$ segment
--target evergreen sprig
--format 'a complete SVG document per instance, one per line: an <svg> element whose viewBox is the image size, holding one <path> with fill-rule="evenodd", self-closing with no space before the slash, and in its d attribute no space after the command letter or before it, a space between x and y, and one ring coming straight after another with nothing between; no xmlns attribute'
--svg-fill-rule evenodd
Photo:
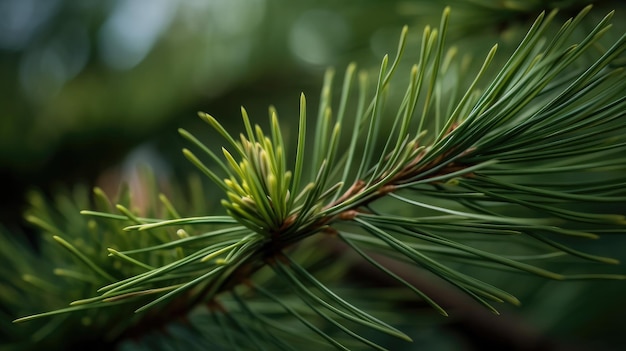
<svg viewBox="0 0 626 351"><path fill-rule="evenodd" d="M625 140L626 75L618 60L626 48L626 35L595 57L592 48L601 47L600 38L610 27L611 12L579 42L573 42L572 33L590 10L589 6L550 36L550 26L556 11L540 15L515 51L491 79L488 74L498 46L494 46L465 92L457 99L448 85L460 64L453 49L444 47L450 9L445 10L438 28L425 27L418 61L408 72L408 85L398 106L388 106L388 97L406 47L407 28L403 28L395 59L383 58L371 99L367 73L357 74L355 64L347 68L336 113L332 101L333 71L326 75L312 141L309 137L306 98L301 94L299 124L295 155L285 141L276 110L271 107L269 133L252 123L242 107L244 133L234 137L212 115L198 114L227 142L220 155L206 147L199 139L183 129L179 133L201 152L183 151L184 155L226 193L221 203L228 215L181 217L172 209L168 219L144 218L119 205L121 215L83 210L87 216L133 223L124 228L131 235L162 235L159 240L149 240L141 247L107 250L126 271L106 271L59 235L55 239L107 283L98 289L99 296L74 301L71 307L18 319L22 321L79 310L102 308L117 304L130 304L140 316L154 316L159 311L183 316L200 304L207 304L219 336L213 339L235 349L294 349L289 340L311 339L311 347L327 345L346 350L355 342L377 349L386 349L362 333L361 326L409 341L409 336L338 294L312 272L315 260L307 259L302 250L326 252L328 241L341 241L364 260L416 294L443 315L448 314L437 301L376 260L374 253L382 253L433 273L496 313L494 302L520 303L515 296L456 268L455 262L532 274L551 279L626 279L625 275L584 273L567 275L544 268L540 262L571 256L613 265L617 260L580 251L561 242L560 237L597 238L600 233L623 231L626 220L622 214L606 213L593 207L626 200L623 183ZM476 246L468 238L485 237L494 242L508 243L513 235L538 244L533 253L515 253L510 248ZM178 228L179 237L165 237L169 227ZM300 323L281 323L286 318ZM323 326L334 326L338 334Z"/></svg>

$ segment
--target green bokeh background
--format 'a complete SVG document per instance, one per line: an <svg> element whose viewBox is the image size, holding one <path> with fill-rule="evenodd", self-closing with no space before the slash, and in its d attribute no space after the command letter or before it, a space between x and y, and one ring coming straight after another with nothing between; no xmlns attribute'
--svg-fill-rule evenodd
<svg viewBox="0 0 626 351"><path fill-rule="evenodd" d="M495 41L501 44L500 60L504 58L540 11L557 6L562 8L558 23L579 11L586 2L574 1L360 1L215 0L133 1L0 0L0 183L3 189L0 199L0 223L16 235L33 232L22 220L27 190L35 188L49 194L78 182L106 187L112 175L125 178L137 162L149 162L162 177L174 182L195 170L179 155L183 144L175 130L180 127L201 132L208 129L194 116L199 109L213 115L230 130L240 130L239 105L244 105L255 122L265 124L269 104L276 105L282 124L295 126L300 92L306 93L310 106L316 106L324 70L334 66L340 74L349 62L356 62L360 68L373 70L385 53L394 53L400 28L407 23L411 29L405 70L418 53L421 28L426 24L436 25L444 5L452 5L449 44L457 45L463 56L476 58L470 64L478 64ZM517 295L524 302L521 308L504 308L505 317L519 320L520 327L534 329L558 341L555 347L591 349L619 349L626 346L624 320L626 284L622 282L554 282L499 272L482 273L486 279ZM468 344L466 335L451 328L419 322L416 332L416 349L454 349ZM626 3L622 1L600 1L581 29L587 30L611 9L617 9L611 36L617 38L626 31ZM626 238L617 236L590 243L585 249L626 261ZM607 267L614 272L624 274L625 267ZM567 263L560 269L575 269L574 263ZM624 213L624 206L613 210Z"/></svg>

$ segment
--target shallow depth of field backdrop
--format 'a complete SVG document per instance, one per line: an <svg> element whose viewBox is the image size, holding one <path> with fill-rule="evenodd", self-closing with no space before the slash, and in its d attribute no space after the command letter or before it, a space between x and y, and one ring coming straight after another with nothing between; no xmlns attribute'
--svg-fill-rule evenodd
<svg viewBox="0 0 626 351"><path fill-rule="evenodd" d="M355 61L360 68L376 70L383 54L394 54L402 25L410 25L407 57L417 58L421 30L425 24L437 25L444 5L452 6L448 46L457 45L461 54L474 58L467 63L478 67L492 44L501 43L497 60L505 59L541 10L561 7L556 25L578 12L588 1L391 1L179 0L137 1L0 0L0 228L10 234L24 236L36 247L38 239L33 228L22 220L28 192L35 188L49 195L77 184L97 185L114 194L120 181L129 181L132 187L138 164L149 163L163 184L173 183L198 171L179 155L184 143L175 131L180 127L192 130L206 127L196 118L196 111L208 111L229 129L240 130L239 105L245 106L254 122L265 124L269 104L277 106L282 124L297 126L299 92L307 94L309 106L316 106L325 69L332 65L341 75L347 64ZM495 271L492 281L516 294L522 302L522 307L503 306L501 318L469 306L465 315L416 324L411 331L415 350L473 348L514 334L546 337L546 349L618 349L625 346L626 284L622 281L557 282ZM617 10L610 36L619 36L626 30L626 4L622 1L598 1L582 28L587 31L610 10ZM626 236L588 242L587 250L626 261ZM624 274L626 266L602 267L603 271ZM624 204L616 204L618 213L624 213Z"/></svg>

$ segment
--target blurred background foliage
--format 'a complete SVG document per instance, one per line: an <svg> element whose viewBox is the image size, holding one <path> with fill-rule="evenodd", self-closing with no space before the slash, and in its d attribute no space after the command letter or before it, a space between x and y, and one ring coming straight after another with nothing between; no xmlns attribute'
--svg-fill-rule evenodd
<svg viewBox="0 0 626 351"><path fill-rule="evenodd" d="M413 29L405 63L418 56L419 31L426 24L436 24L445 4L453 7L449 39L469 65L478 65L494 41L502 44L496 60L505 58L541 10L561 7L559 24L590 1L495 1L483 0L415 1L247 0L116 0L112 1L22 0L0 0L0 179L3 189L0 199L0 222L12 236L33 231L21 219L27 204L27 191L35 187L50 196L58 189L77 183L102 186L108 194L114 194L121 178L132 183L136 163L150 163L162 180L176 182L196 172L180 155L181 142L175 130L179 127L197 131L196 110L208 111L228 128L239 128L239 105L246 106L254 122L265 123L268 104L276 105L283 124L297 121L298 95L304 90L310 105L315 107L324 69L331 66L341 70L354 60L362 69L375 69L382 55L394 52L401 27L406 23ZM490 271L490 280L515 293L524 302L523 308L504 310L505 315L516 320L516 328L528 328L583 348L626 346L622 313L626 308L623 282L553 282ZM607 42L625 33L626 4L622 1L596 1L594 10L580 30L587 31L611 9L618 10ZM450 347L450 329L429 328L417 338L416 346ZM615 237L593 243L598 252L626 261L624 238ZM468 316L456 316L445 322L466 339L481 332L465 331ZM623 265L614 271L624 273Z"/></svg>

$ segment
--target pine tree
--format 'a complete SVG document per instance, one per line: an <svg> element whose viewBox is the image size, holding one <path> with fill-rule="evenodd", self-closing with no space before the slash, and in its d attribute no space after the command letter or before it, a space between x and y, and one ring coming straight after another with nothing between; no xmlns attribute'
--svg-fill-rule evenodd
<svg viewBox="0 0 626 351"><path fill-rule="evenodd" d="M577 242L623 232L626 218L615 208L626 200L623 184L625 140L626 78L623 67L626 37L622 35L605 48L601 39L611 26L612 12L580 37L578 33L590 6L555 30L552 25L557 12L541 13L515 51L496 68L497 44L487 52L479 69L472 72L455 47L446 46L450 9L445 10L438 26L423 29L417 62L403 71L409 29L404 27L394 59L385 56L376 75L349 65L337 85L333 69L326 72L316 116L312 117L304 93L300 97L300 114L296 136L280 125L277 109L269 107L269 126L264 131L242 107L242 133L230 133L215 117L203 112L198 115L224 143L219 151L205 145L207 130L178 131L191 145L182 154L218 187L208 193L194 177L187 183L191 199L185 198L183 189L174 189L171 198L161 193L149 170L142 177L150 199L143 208L137 208L125 187L114 202L98 187L91 196L83 186L50 202L32 192L27 220L40 228L44 238L38 255L6 235L0 249L9 262L0 270L3 281L19 272L23 279L2 290L2 300L14 302L14 312L29 312L1 330L15 342L6 350L53 348L64 342L91 341L86 333L95 333L101 342L127 349L209 348L247 350L390 349L394 339L412 341L401 326L411 325L415 319L398 310L419 302L431 306L422 315L435 320L450 313L445 300L416 283L416 277L457 290L497 315L500 303L521 304L515 295L480 277L479 269L523 273L555 280L624 279L626 275L599 273L596 267L576 273L557 265L577 260L616 265L617 260L579 250ZM70 307L34 312L39 306L59 306L69 303ZM378 283L360 281L359 268ZM220 200L222 210L211 207Z"/></svg>

